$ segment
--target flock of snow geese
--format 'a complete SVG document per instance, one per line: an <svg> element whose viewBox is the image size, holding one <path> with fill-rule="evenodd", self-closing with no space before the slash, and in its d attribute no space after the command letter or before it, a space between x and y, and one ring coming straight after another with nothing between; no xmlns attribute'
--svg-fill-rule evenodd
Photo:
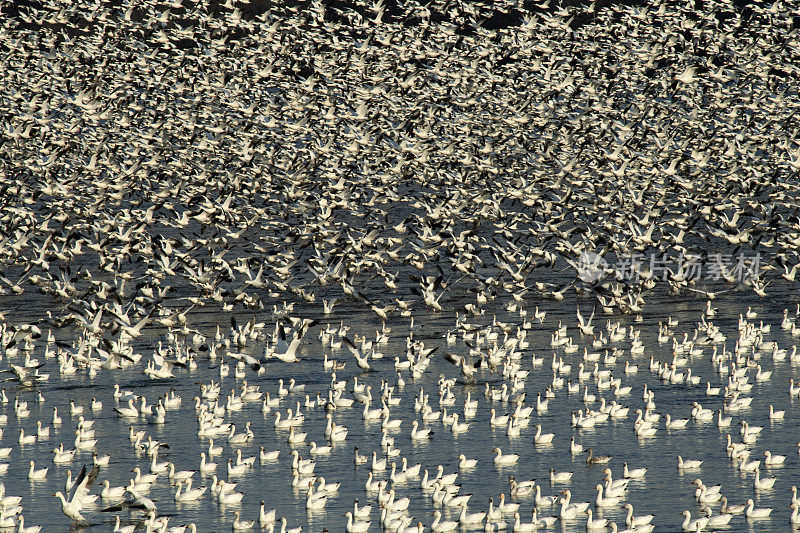
<svg viewBox="0 0 800 533"><path fill-rule="evenodd" d="M800 5L795 2L605 2L414 0L271 2L44 0L0 5L0 369L7 377L0 401L0 529L27 533L108 526L115 532L202 532L220 529L374 531L541 530L637 532L800 527L800 497L789 479L799 465L795 448L780 449L798 416L800 354L789 344L800 332L793 294L800 257L800 121L798 92ZM745 481L726 487L703 481L724 472ZM655 476L664 497L637 498ZM728 456L709 470L705 452ZM592 276L581 275L587 256L594 259Z"/></svg>

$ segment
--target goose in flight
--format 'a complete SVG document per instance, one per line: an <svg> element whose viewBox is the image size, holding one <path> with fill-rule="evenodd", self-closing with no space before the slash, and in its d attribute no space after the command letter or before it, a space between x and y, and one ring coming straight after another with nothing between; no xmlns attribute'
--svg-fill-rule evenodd
<svg viewBox="0 0 800 533"><path fill-rule="evenodd" d="M465 379L469 382L474 382L475 380L474 375L476 370L480 368L482 363L482 359L477 359L474 363L469 361L465 357L450 353L446 353L445 356L446 360L460 369Z"/></svg>
<svg viewBox="0 0 800 533"><path fill-rule="evenodd" d="M595 310L594 308L588 320L585 320L580 311L580 307L578 307L577 312L577 317L579 325L580 330L583 335L590 336L594 334L594 327L591 323L595 314Z"/></svg>
<svg viewBox="0 0 800 533"><path fill-rule="evenodd" d="M11 373L15 376L1 381L7 381L16 380L24 387L32 387L43 380L38 374L37 370L43 367L47 363L41 363L32 367L28 367L11 364L9 368L1 372Z"/></svg>
<svg viewBox="0 0 800 533"><path fill-rule="evenodd" d="M73 483L70 491L67 497L59 491L53 494L60 499L62 511L67 517L72 519L75 526L87 526L88 522L82 515L83 501L88 495L92 485L96 479L100 469L100 466L94 466L91 471L87 474L85 464L80 473Z"/></svg>
<svg viewBox="0 0 800 533"><path fill-rule="evenodd" d="M290 362L295 363L300 361L297 352L302 340L309 328L316 324L317 320L312 320L304 319L301 323L299 327L294 333L291 342L287 344L285 328L282 323L278 323L278 329L279 341L276 349L269 351L265 354L267 359L274 357L284 362Z"/></svg>
<svg viewBox="0 0 800 533"><path fill-rule="evenodd" d="M437 294L436 292L442 285L443 278L441 275L434 277L429 276L425 280L413 275L409 277L411 280L419 283L419 287L415 286L410 287L410 291L415 294L422 297L426 306L437 311L442 311L443 309L439 301L444 294L444 291Z"/></svg>
<svg viewBox="0 0 800 533"><path fill-rule="evenodd" d="M357 366L367 373L373 371L368 360L371 354L374 353L375 348L374 344L367 353L362 353L362 349L355 345L352 340L345 336L343 340L355 358Z"/></svg>

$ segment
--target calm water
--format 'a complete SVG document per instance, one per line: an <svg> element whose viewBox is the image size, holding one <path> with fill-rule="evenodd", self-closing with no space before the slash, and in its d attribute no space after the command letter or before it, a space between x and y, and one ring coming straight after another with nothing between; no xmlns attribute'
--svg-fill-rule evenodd
<svg viewBox="0 0 800 533"><path fill-rule="evenodd" d="M500 414L511 411L514 405L488 401L483 394L485 381L499 387L502 377L481 373L477 385L456 385L456 405L447 411L463 413L463 401L468 391L481 402L468 432L455 436L439 422L427 424L436 432L430 442L412 443L407 435L412 420L422 420L412 404L421 387L431 395L431 406L438 408L437 380L440 374L455 378L458 372L439 355L446 350L464 353L462 341L448 348L442 336L454 323L453 313L416 314L414 336L441 348L425 376L415 381L404 371L405 387L394 392L403 402L392 410L392 418L404 418L402 429L394 433L401 456L433 472L440 463L446 473L458 472L458 454L479 460L478 469L459 475L460 494L471 494L470 511L486 510L489 500L509 491L508 474L523 480L538 479L546 496L570 487L574 501L595 501L594 487L603 477L601 466L586 466L583 455L572 457L569 451L570 437L601 454L614 456L609 466L619 478L624 460L633 468L648 467L645 479L632 482L625 501L633 504L636 514L655 514L656 531L679 530L682 510L699 511L690 482L700 476L708 486L719 484L732 505L754 498L758 506L774 507L772 519L747 522L742 516L732 519L730 530L787 531L791 490L800 473L797 449L798 404L788 394L789 378L799 379L798 366L790 361L776 362L766 353L758 361L764 370L774 370L771 381L753 384L751 408L734 414L733 428L720 430L714 422L690 422L684 430L665 430L662 422L655 438L637 439L633 433L634 409L643 408L642 390L645 383L655 394L656 411L678 418L689 418L693 400L712 410L721 407L722 399L705 396L704 388L665 384L648 369L650 355L662 362L671 359L671 343L657 344L658 322L669 315L681 321L674 331L677 338L692 335L706 300L666 298L645 308L642 323L633 323L633 316L595 317L596 330L605 332L606 319L639 328L646 348L643 356L631 357L628 339L615 344L625 351L612 370L633 392L617 401L632 408L629 418L609 421L592 429L572 429L569 413L584 407L581 395L559 390L547 413L535 414L519 437L507 438L505 428L493 429L489 423L491 407ZM94 493L107 478L113 486L127 483L135 466L147 471L150 457L133 449L127 435L131 422L114 414L113 383L146 396L151 404L172 388L184 399L180 409L169 411L163 426L134 420L133 426L170 445L158 458L174 462L178 470L197 468L208 441L197 437L193 397L199 394L199 383L219 379L218 363L201 357L196 371L176 369L176 379L150 381L141 371L158 339L153 329L135 344L145 355L140 364L121 371L103 371L93 379L82 373L60 377L54 358L41 370L51 372L51 380L39 387L46 401L38 404L35 391L5 387L10 401L1 408L8 417L1 445L13 447L4 481L7 494L22 496L27 523L43 525L45 531L67 530L70 525L53 493L63 489L68 468L77 473L83 464L91 464L91 450L79 454L70 465L53 465L51 450L61 443L71 449L77 418L69 415L69 399L84 406L95 423L98 453L110 453L113 462L101 470ZM175 504L167 477L162 475L149 494L173 526L195 521L202 532L230 530L235 508L241 508L243 519L257 519L260 499L286 517L290 527L302 525L305 531L344 530L344 514L358 497L361 504L373 503L373 529L378 530L379 510L364 488L370 465L353 466L353 446L365 454L380 453L380 423L364 424L360 405L336 411L334 421L350 429L346 442L336 444L330 456L318 456L316 474L342 484L338 496L330 498L325 510L306 514L304 493L291 489L291 449L286 442L286 431L273 428L274 413L264 416L258 401L226 416L241 431L249 420L256 438L246 446L229 447L224 438L215 439L225 450L215 459L224 478L226 461L240 448L244 456L258 456L259 447L282 450L277 463L259 464L234 481L245 495L240 507L221 507L208 493L197 503ZM247 381L275 396L279 379L293 377L306 385L307 394L328 393L330 374L321 370L325 352L348 364L336 377L352 381L358 370L349 352L323 347L317 335L326 322L351 326L348 336L365 335L372 339L380 325L372 314L361 316L343 303L307 336L302 348L304 359L300 364L268 363L266 375L258 377L248 370ZM569 334L580 347L578 353L561 356L574 367L567 377L577 380L577 366L589 341L583 340L575 325L575 301L535 303L548 312L543 324L533 323L521 368L531 370L531 355L544 356L544 365L532 371L525 385L528 405L535 405L536 394L544 391L552 380L550 336L560 321L569 325ZM726 435L739 442L739 420L765 427L752 449L751 459L763 459L764 449L788 456L781 468L762 468L762 476L777 477L773 490L755 492L752 474L742 475L725 454ZM779 327L786 302L742 301L742 294L726 294L714 301L720 312L713 320L726 336L729 350L737 338L738 315L750 305L773 331L764 338L778 341L781 348L791 348L794 340ZM379 389L382 378L395 383L394 355L404 355L410 320L397 317L392 323L389 343L378 348L386 357L372 362L377 372L360 375L358 380ZM411 497L410 514L429 525L434 508L429 495L420 490L418 480L395 486L398 495ZM49 426L53 407L58 407L64 424L52 428L50 438L21 448L17 443L19 429L35 433L37 419ZM307 441L324 442L325 412L319 408L304 412ZM717 386L722 382L709 361L711 346L689 362L693 373ZM199 311L190 320L210 336L218 323L226 331L230 317ZM101 502L85 511L93 531L111 529L115 514L98 512L106 505ZM517 466L497 468L492 463L494 446L522 456ZM677 454L704 461L700 471L679 473L675 463ZM50 468L45 481L29 482L27 473L30 460ZM556 436L551 446L533 446L534 423ZM550 485L548 469L575 471L571 484ZM17 420L13 407L14 396L29 402L30 417ZM515 325L523 319L505 310L497 299L496 318ZM231 375L223 379L220 399L243 383ZM584 518L556 525L564 531L585 531ZM785 421L769 422L768 405L787 410ZM624 510L612 508L601 513L624 527ZM280 409L293 408L305 395L291 394L282 400ZM522 498L523 522L530 519L532 498ZM638 375L623 374L626 359L639 365ZM88 411L92 396L103 402L102 411ZM44 336L31 355L44 358ZM210 480L195 473L195 486L210 485ZM123 519L138 520L141 514L122 512ZM264 340L247 349L261 354ZM598 393L593 379L585 381L591 392ZM609 401L616 398L607 390L598 392ZM302 457L309 457L306 445L297 447ZM456 511L445 511L445 517L457 520ZM558 513L554 508L539 511L545 516ZM532 318L534 302L524 304ZM491 324L490 313L478 320Z"/></svg>

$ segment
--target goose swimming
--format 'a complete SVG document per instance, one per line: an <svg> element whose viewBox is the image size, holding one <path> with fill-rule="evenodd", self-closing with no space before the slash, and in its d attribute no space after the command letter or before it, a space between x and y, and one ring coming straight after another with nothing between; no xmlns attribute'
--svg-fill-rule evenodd
<svg viewBox="0 0 800 533"><path fill-rule="evenodd" d="M556 470L567 438L558 415L582 400L569 452L611 445L622 464L631 432L616 431L629 412L616 402L645 381L652 386L635 431L637 446L655 446L708 429L705 420L726 429L734 412L747 418L739 449L729 451L735 471L755 474L754 489L778 488L791 469L786 447L775 441L763 458L766 478L746 453L780 425L778 402L767 419L767 398L793 363L798 314L785 303L796 288L798 229L795 196L800 147L794 134L796 22L792 2L735 6L705 1L692 6L465 2L281 3L253 7L242 1L126 4L46 1L7 10L0 19L3 70L0 208L0 351L10 386L0 396L11 412L0 415L9 460L53 437L78 416L97 417L55 450L54 463L65 465L91 450L111 481L117 464L158 471L186 456L202 476L213 474L217 455L246 494L267 479L276 492L292 483L272 436L319 460L315 470L331 479L343 456L337 442L352 440L375 457L369 469L354 469L356 487L392 464L398 499L417 496L409 461L454 468L456 454L469 483L489 459L522 475L533 448L548 453ZM140 476L131 490L173 496L176 481L182 495L191 476ZM110 426L127 420L133 445L102 460ZM442 474L421 484L443 504L459 497ZM426 440L443 428L440 444L457 434L458 452L437 458ZM710 472L726 458L690 444L678 452L700 458ZM540 333L551 336L553 374L541 370ZM55 497L41 508L43 530L58 529ZM25 478L29 458L0 464L9 479ZM314 529L346 527L335 513L314 516ZM261 466L232 452L259 440ZM664 527L676 527L680 504L665 498ZM387 512L385 524L419 529L419 521ZM272 397L243 383L251 371L272 388ZM690 404L694 393L723 400L713 410ZM249 521L227 512L217 526L243 528ZM504 490L505 477L482 476L484 490ZM302 506L282 509L291 523L307 522ZM659 432L656 405L670 406L664 436ZM489 425L496 425L492 446L474 446ZM553 424L526 432L528 420L537 413ZM203 516L217 503L202 497L191 511ZM571 479L550 478L583 490L580 467ZM647 498L657 489L653 483L630 482ZM613 480L602 486L603 498L618 498ZM287 417L280 404L307 396ZM171 388L198 398L183 407ZM623 469L624 478L647 478L643 469ZM350 417L351 395L368 407ZM679 477L701 463L679 460ZM472 384L488 389L488 398L470 396ZM40 408L54 404L51 428ZM190 506L182 505L171 521L183 520ZM692 408L691 424L673 417ZM648 464L650 476L660 477L662 465ZM587 465L605 462L588 449ZM433 511L430 497L416 510ZM145 527L163 528L154 515Z"/></svg>

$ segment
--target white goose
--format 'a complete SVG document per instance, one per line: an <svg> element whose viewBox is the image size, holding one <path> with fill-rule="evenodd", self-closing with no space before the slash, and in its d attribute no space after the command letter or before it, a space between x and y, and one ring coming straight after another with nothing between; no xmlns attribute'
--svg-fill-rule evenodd
<svg viewBox="0 0 800 533"><path fill-rule="evenodd" d="M197 501L207 491L207 487L191 488L191 477L187 481L186 490L182 492L183 482L178 482L176 491L174 497L175 501L180 502L188 502Z"/></svg>
<svg viewBox="0 0 800 533"><path fill-rule="evenodd" d="M532 523L537 525L538 527L542 527L547 528L552 527L559 518L555 516L538 516L538 512L535 506L532 513Z"/></svg>
<svg viewBox="0 0 800 533"><path fill-rule="evenodd" d="M240 510L236 509L234 513L235 519L232 525L232 531L242 531L251 529L254 526L255 522L254 520L240 520Z"/></svg>
<svg viewBox="0 0 800 533"><path fill-rule="evenodd" d="M627 510L625 522L628 527L637 528L635 527L644 526L650 524L654 518L654 515L646 515L634 516L633 511L633 504L628 503L623 506Z"/></svg>
<svg viewBox="0 0 800 533"><path fill-rule="evenodd" d="M534 491L534 496L535 508L550 507L557 503L558 499L556 496L541 496L541 487L538 485L536 485Z"/></svg>
<svg viewBox="0 0 800 533"><path fill-rule="evenodd" d="M563 496L561 499L561 508L560 515L562 519L572 519L577 518L578 515L586 512L590 506L590 502L571 503L571 490L566 490L562 492Z"/></svg>
<svg viewBox="0 0 800 533"><path fill-rule="evenodd" d="M602 484L597 484L595 488L597 491L597 496L595 500L595 506L599 509L606 507L617 507L623 498L619 496L604 496L604 489Z"/></svg>
<svg viewBox="0 0 800 533"><path fill-rule="evenodd" d="M47 467L37 470L35 468L34 461L30 461L30 465L28 473L28 479L32 481L44 480L46 477L48 471Z"/></svg>
<svg viewBox="0 0 800 533"><path fill-rule="evenodd" d="M733 515L729 513L722 513L714 516L710 507L704 507L705 516L708 520L706 527L713 528L718 528L722 527L727 526L732 519Z"/></svg>
<svg viewBox="0 0 800 533"><path fill-rule="evenodd" d="M427 428L418 429L419 424L415 419L412 423L412 427L411 429L410 436L412 440L423 440L428 439L433 435L433 431Z"/></svg>
<svg viewBox="0 0 800 533"><path fill-rule="evenodd" d="M538 524L534 522L522 523L519 512L514 512L514 520L513 531L516 533L527 533L535 531L538 529Z"/></svg>
<svg viewBox="0 0 800 533"><path fill-rule="evenodd" d="M201 474L209 474L215 472L217 468L217 463L211 462L207 462L206 457L206 453L201 451L201 462L200 460L199 470Z"/></svg>
<svg viewBox="0 0 800 533"><path fill-rule="evenodd" d="M101 491L101 498L106 500L110 500L121 499L124 495L126 490L125 486L121 486L111 487L109 480L104 480L102 484L103 484L103 488Z"/></svg>
<svg viewBox="0 0 800 533"><path fill-rule="evenodd" d="M772 489L776 481L776 477L762 478L760 476L760 469L756 469L755 472L754 487L756 491L761 490L767 490Z"/></svg>
<svg viewBox="0 0 800 533"><path fill-rule="evenodd" d="M459 523L454 521L441 521L442 512L438 510L433 512L434 520L430 526L431 531L435 533L440 533L452 531L456 530L459 526Z"/></svg>
<svg viewBox="0 0 800 533"><path fill-rule="evenodd" d="M648 468L629 469L628 464L623 462L623 477L627 479L638 479L643 478L646 474Z"/></svg>
<svg viewBox="0 0 800 533"><path fill-rule="evenodd" d="M551 483L570 483L574 472L567 471L557 472L551 467L549 474Z"/></svg>
<svg viewBox="0 0 800 533"><path fill-rule="evenodd" d="M587 508L586 513L588 516L586 526L587 531L590 530L604 529L608 526L609 520L604 518L593 519L592 510Z"/></svg>
<svg viewBox="0 0 800 533"><path fill-rule="evenodd" d="M462 526L473 526L479 524L481 524L486 516L487 512L481 512L471 513L467 514L467 503L465 502L461 504L461 512L459 516L459 524Z"/></svg>
<svg viewBox="0 0 800 533"><path fill-rule="evenodd" d="M747 506L744 512L745 516L749 519L760 519L769 517L773 509L771 508L755 508L753 499L747 499Z"/></svg>
<svg viewBox="0 0 800 533"><path fill-rule="evenodd" d="M554 437L553 433L542 434L542 430L541 425L534 425L537 429L536 433L534 436L534 443L539 444L548 444L552 443Z"/></svg>
<svg viewBox="0 0 800 533"><path fill-rule="evenodd" d="M684 460L680 454L677 457L678 470L690 470L699 469L704 461L700 460Z"/></svg>
<svg viewBox="0 0 800 533"><path fill-rule="evenodd" d="M786 456L782 455L776 455L778 454L773 455L768 449L764 453L765 457L764 464L767 466L779 466L784 464Z"/></svg>
<svg viewBox="0 0 800 533"><path fill-rule="evenodd" d="M493 451L495 455L494 461L495 465L507 465L516 464L520 456L516 454L509 454L503 455L501 449L497 446Z"/></svg>
<svg viewBox="0 0 800 533"><path fill-rule="evenodd" d="M365 521L354 519L353 513L349 511L342 516L347 517L347 521L346 528L347 533L365 533L369 530L371 523L370 521Z"/></svg>

